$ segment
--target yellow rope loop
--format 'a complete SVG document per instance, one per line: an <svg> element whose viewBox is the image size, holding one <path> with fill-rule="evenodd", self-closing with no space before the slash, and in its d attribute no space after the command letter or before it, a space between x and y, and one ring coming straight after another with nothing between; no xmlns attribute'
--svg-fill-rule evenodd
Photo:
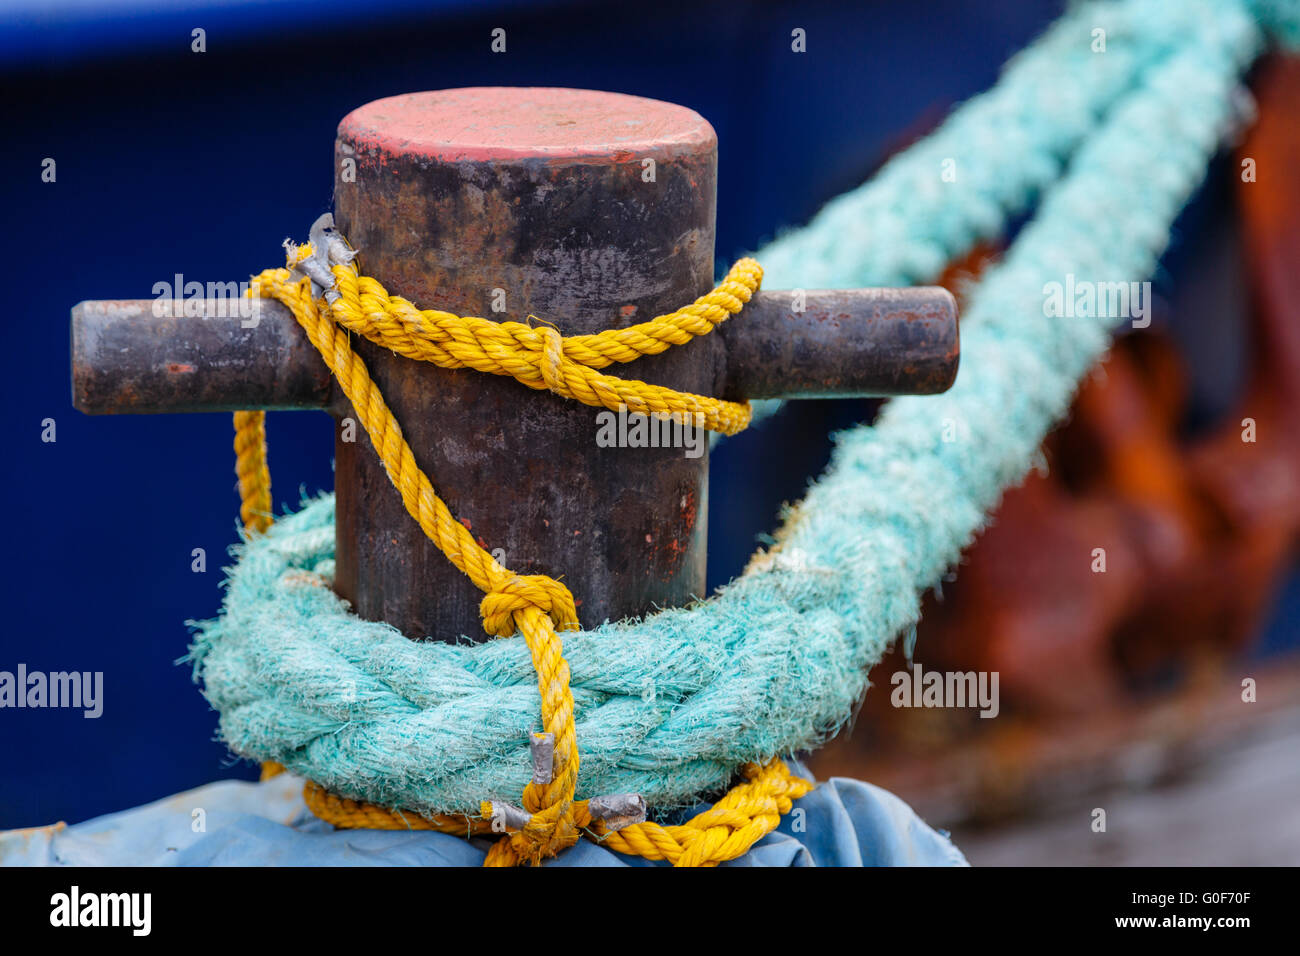
<svg viewBox="0 0 1300 956"><path fill-rule="evenodd" d="M742 258L736 262L721 283L713 290L682 309L627 328L607 330L595 334L570 336L565 339L565 353L576 362L594 368L602 368L613 362L630 362L643 355L657 354L674 345L686 344L693 337L706 334L725 319L740 312L760 286L763 274L762 267L753 258Z"/></svg>
<svg viewBox="0 0 1300 956"><path fill-rule="evenodd" d="M756 261L742 258L718 287L686 307L632 327L567 338L548 326L534 327L516 322L501 323L434 310L421 311L403 297L390 295L376 279L360 276L352 263L332 266L338 298L329 308L338 324L400 354L447 368L469 367L494 374L511 376L529 387L548 391L589 405L617 411L620 405L642 414L699 414L704 428L732 435L749 425L750 405L684 393L638 381L600 374L597 369L659 352L708 332L731 315L737 314L761 284L762 270ZM264 271L254 282L268 288L290 284L288 268ZM313 254L310 243L290 249L290 267Z"/></svg>
<svg viewBox="0 0 1300 956"><path fill-rule="evenodd" d="M290 282L287 273L260 277L253 287L258 294L272 294L290 308L340 383L410 513L445 555L488 594L483 603L487 632L507 636L519 629L529 646L538 679L545 729L555 735L554 778L550 784L524 794L533 819L525 830L506 838L518 847L520 858L535 860L558 851L578 839L571 808L576 785L578 760L568 668L555 627L575 628L578 619L572 594L561 583L543 575L517 576L504 569L451 514L415 462L411 450L362 361L352 350L347 335L335 325L331 314L312 299L308 281Z"/></svg>
<svg viewBox="0 0 1300 956"><path fill-rule="evenodd" d="M515 622L529 648L541 698L543 730L554 735L554 751L551 782L544 784L529 783L523 790L523 806L532 816L526 827L506 838L519 858L535 863L572 845L581 835L574 818L574 804L580 758L577 746L569 666L563 655L563 646L551 617L537 605L531 605L514 613ZM568 621L576 628L576 610ZM561 587L550 579L539 576L542 580ZM569 595L569 611L573 600Z"/></svg>
<svg viewBox="0 0 1300 956"><path fill-rule="evenodd" d="M480 607L485 632L500 637L510 637L516 632L514 614L530 607L536 608L548 615L556 627L562 630L578 630L578 622L575 602L570 590L557 580L544 575L516 576L495 588L483 598Z"/></svg>
<svg viewBox="0 0 1300 956"><path fill-rule="evenodd" d="M526 825L499 840L489 853L484 866L507 866L526 861L536 864L576 843L582 832L575 815L575 795L580 758L577 749L569 668L556 627L574 629L578 626L571 593L555 580L540 575L512 578L513 591L495 592L484 599L484 624L490 633L509 637L517 628L529 647L542 701L543 728L554 737L553 775L549 784L528 783L523 792L523 805L531 815ZM511 623L499 625L495 631L490 625L501 614L510 614ZM499 594L507 603L488 611L487 604ZM559 598L566 602L566 607L543 607L543 600L554 603ZM485 817L492 815L491 804L485 801L480 810Z"/></svg>
<svg viewBox="0 0 1300 956"><path fill-rule="evenodd" d="M565 585L545 575L515 575L495 561L438 497L360 358L352 350L348 330L400 354L447 368L471 367L592 405L669 416L731 435L749 424L750 407L598 373L599 368L659 352L704 334L744 307L761 283L762 269L753 259L740 259L717 288L683 309L628 328L566 338L553 328L419 310L349 264L332 266L338 295L330 306L314 297L309 278L295 278L290 269L314 253L310 244L288 247L288 268L266 270L253 280L250 295L274 298L289 308L340 384L410 514L445 556L486 594L480 608L486 632L503 638L520 632L529 649L541 699L542 726L555 739L551 781L527 784L522 794L528 822L494 844L484 865L537 863L576 843L584 829L614 849L685 865L711 865L740 855L779 823L779 818L812 784L791 776L781 761L746 768L747 779L714 807L683 826L666 828L648 822L607 833L575 796L579 765L570 674L558 631L578 628L575 600ZM480 835L492 830L491 804L482 805L482 818L410 815L337 796L308 781L303 797L314 814L338 826L436 830ZM236 413L236 453L244 522L261 531L270 524L270 484L261 411Z"/></svg>
<svg viewBox="0 0 1300 956"><path fill-rule="evenodd" d="M713 807L682 825L665 827L649 822L629 826L605 834L598 824L595 829L603 845L618 852L671 862L675 866L711 866L740 856L779 825L780 817L790 811L793 801L814 788L811 782L793 775L783 761L774 759L765 765L748 764L741 770L747 780L732 789Z"/></svg>
<svg viewBox="0 0 1300 956"><path fill-rule="evenodd" d="M573 823L591 839L616 852L670 862L675 866L712 866L744 855L756 842L779 826L779 818L791 810L793 801L813 789L813 783L793 775L783 761L775 759L764 765L749 764L741 769L746 780L732 789L718 804L684 824L666 827L648 821L611 831L590 817L587 800L572 803ZM493 832L491 803L483 803L480 818L445 814L422 816L391 810L337 796L309 781L303 791L309 809L318 817L339 828L368 828L398 830L429 830L470 835L486 835ZM492 845L484 866L513 866L527 859L528 839L517 840L514 833Z"/></svg>

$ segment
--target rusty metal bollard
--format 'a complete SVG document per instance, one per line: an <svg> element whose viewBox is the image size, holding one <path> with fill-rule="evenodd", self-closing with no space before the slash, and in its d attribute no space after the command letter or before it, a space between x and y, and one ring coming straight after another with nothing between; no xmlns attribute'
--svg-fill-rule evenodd
<svg viewBox="0 0 1300 956"><path fill-rule="evenodd" d="M341 121L335 148L335 221L357 249L362 270L420 307L503 319L536 316L570 335L632 325L691 302L713 285L717 138L704 118L682 106L613 93L559 89L473 88L403 95L366 104ZM574 594L585 626L683 604L705 594L708 447L601 447L602 411L475 370L442 370L359 340L354 343L438 492L479 541L516 573L560 576ZM226 302L207 300L200 315L159 317L147 301L83 302L73 309L73 386L75 407L90 414L324 408L336 415L337 590L363 618L388 621L414 639L480 636L478 590L429 543L407 513L324 366L289 313L275 302L256 302L253 320L226 317ZM955 378L959 352L955 301L943 288L759 292L742 312L708 335L613 371L671 388L733 399L929 394L946 390Z"/></svg>

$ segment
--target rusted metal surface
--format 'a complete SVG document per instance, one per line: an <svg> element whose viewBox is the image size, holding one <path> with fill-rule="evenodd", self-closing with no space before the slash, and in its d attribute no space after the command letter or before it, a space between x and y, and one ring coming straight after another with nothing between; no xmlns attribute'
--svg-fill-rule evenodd
<svg viewBox="0 0 1300 956"><path fill-rule="evenodd" d="M191 315L176 318L153 315L154 300L87 301L74 306L72 317L73 405L88 414L226 411L245 409L329 409L338 401L326 367L289 311L273 299L246 303L251 315L233 317L229 300L213 299L190 302ZM868 397L942 392L952 384L959 363L956 303L943 288L907 289L815 290L800 294L807 307L796 313L792 290L758 291L739 317L721 325L718 332L725 344L725 376L721 396L733 399ZM612 369L615 374L639 376L639 364Z"/></svg>
<svg viewBox="0 0 1300 956"><path fill-rule="evenodd" d="M566 335L631 325L671 310L709 290L714 277L716 137L707 122L686 108L634 97L585 91L473 89L414 94L370 103L342 120L336 145L335 221L359 250L361 269L413 302L463 314L554 322ZM601 447L611 414L473 370L450 371L401 358L358 338L355 343L437 491L481 543L516 573L557 575L572 589L585 626L683 604L705 593L708 436L669 432L673 447ZM155 319L144 303L82 303L73 313L74 402L89 412L327 408L336 416L337 588L362 617L390 622L412 638L481 638L478 609L482 596L425 537L406 511L362 432L346 423L351 413L286 309L261 302L258 320ZM719 332L613 372L687 391L736 398L931 393L948 387L957 369L955 304L945 291L808 292L801 313L791 292L763 292Z"/></svg>
<svg viewBox="0 0 1300 956"><path fill-rule="evenodd" d="M952 385L958 369L959 347L956 301L945 288L931 288L810 291L803 295L784 290L756 294L740 317L719 327L727 348L724 397L739 399L797 398L850 396L871 397L941 393ZM795 312L796 301L803 309Z"/></svg>
<svg viewBox="0 0 1300 956"><path fill-rule="evenodd" d="M89 414L227 411L256 408L273 409L325 408L330 400L331 374L288 310L278 303L213 299L190 302L191 315L155 315L155 300L81 302L72 309L72 378L74 407Z"/></svg>
<svg viewBox="0 0 1300 956"><path fill-rule="evenodd" d="M342 120L336 147L336 169L356 161L356 182L336 181L335 220L361 253L361 267L397 294L453 312L491 316L494 295L507 316L558 322L565 334L587 333L651 318L707 292L713 279L717 139L710 125L691 110L654 101L581 91L472 90L417 94L369 103ZM363 341L357 345L424 468L453 513L513 572L559 576L574 593L585 626L686 602L704 593L708 456L686 457L682 448L598 448L599 410L472 370L447 371L407 360ZM389 621L411 636L480 637L480 592L429 541L408 515L368 443L343 441L336 450L338 553L336 587L364 617ZM636 363L636 378L685 390L716 395L722 382L722 341L711 336ZM655 160L655 182L643 181L643 160Z"/></svg>

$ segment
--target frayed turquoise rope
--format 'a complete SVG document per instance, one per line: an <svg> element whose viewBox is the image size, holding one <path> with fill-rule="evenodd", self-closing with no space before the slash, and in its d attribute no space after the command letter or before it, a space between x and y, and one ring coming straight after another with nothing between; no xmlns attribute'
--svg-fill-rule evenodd
<svg viewBox="0 0 1300 956"><path fill-rule="evenodd" d="M1037 217L973 294L963 322L963 366L956 386L945 396L893 400L876 426L840 434L830 468L785 520L777 546L713 599L694 607L565 636L582 758L579 794L638 791L662 811L724 786L739 763L814 745L837 730L866 688L866 673L893 637L916 623L920 594L955 561L1005 487L1022 477L1045 432L1066 409L1077 380L1107 346L1110 319L1045 319L1042 286L1071 272L1080 280L1135 281L1151 273L1181 206L1200 180L1208 158L1234 123L1235 82L1263 41L1245 0L1162 5L1131 1L1083 6L1016 60L996 92L960 109L936 137L942 144L973 136L1009 167L1000 181L993 165L954 183L920 189L926 178L939 183L933 144L907 151L882 172L883 185L857 191L860 217L891 209L896 223L874 240L871 218L852 223L847 199L763 254L789 285L848 285L934 269L960 247L987 233L1054 175L1073 149L1064 180L1044 192ZM470 811L484 798L514 799L530 773L526 734L539 726L535 679L524 643L513 639L472 646L409 642L389 626L357 620L323 585L333 570L333 498L325 497L278 521L266 535L241 546L221 618L199 625L191 656L230 748L252 759L274 759L342 794L415 810ZM1050 62L1109 22L1125 24L1108 49L1166 39L1137 56L1122 77L1086 73L1079 83L1113 87L1107 95L1085 96L1045 152L1002 150L999 141L1018 125L1033 129L1048 105L1071 95ZM1269 4L1292 19L1271 21L1294 28L1296 4ZM962 208L927 226L926 214L949 204ZM1190 8L1171 33L1170 8ZM789 272L807 269L801 284Z"/></svg>

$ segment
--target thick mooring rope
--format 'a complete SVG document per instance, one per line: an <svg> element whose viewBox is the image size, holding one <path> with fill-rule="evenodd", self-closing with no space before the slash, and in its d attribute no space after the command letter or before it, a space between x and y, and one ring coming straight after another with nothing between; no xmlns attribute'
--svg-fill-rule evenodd
<svg viewBox="0 0 1300 956"><path fill-rule="evenodd" d="M277 299L291 311L343 389L407 509L437 548L485 594L480 608L485 631L499 638L521 633L530 650L542 704L543 727L552 749L550 779L529 782L522 791L527 820L504 827L490 800L482 803L480 823L511 831L487 856L487 866L540 861L575 843L584 830L621 850L687 865L712 865L740 855L779 823L779 809L811 787L777 760L746 770L747 781L734 788L716 807L679 828L633 822L621 833L592 818L587 801L575 802L579 762L568 666L558 631L579 629L574 597L560 581L545 575L518 576L500 565L439 498L347 335L349 330L404 356L450 368L472 367L599 407L666 416L732 435L749 422L749 407L598 373L598 368L660 352L704 334L743 308L761 282L762 270L753 259L741 259L716 288L687 307L633 327L565 338L557 330L418 309L357 271L349 245L332 231L332 220L324 216L313 229L316 244L288 245L288 268L267 270L252 280L251 295ZM270 493L262 412L237 412L235 442L244 524L250 533L266 530ZM338 826L410 827L408 815L353 801L339 801L310 781L305 792L312 811ZM430 816L425 824L433 829L466 830L466 817ZM280 772L279 763L266 764L264 777Z"/></svg>
<svg viewBox="0 0 1300 956"><path fill-rule="evenodd" d="M1125 0L1080 4L1010 65L998 87L959 109L934 136L894 158L880 175L762 253L774 282L802 287L905 283L929 276L1038 199L1038 214L970 296L963 320L963 368L952 391L938 397L893 399L876 424L840 434L829 470L788 515L774 547L714 598L699 605L565 635L575 726L584 753L578 785L585 794L636 792L662 811L724 787L738 765L813 746L838 729L866 687L866 671L892 639L916 623L920 595L957 559L1004 488L1024 475L1049 427L1067 408L1077 380L1105 350L1116 316L1049 319L1043 311L1042 285L1070 273L1085 281L1137 280L1152 273L1176 217L1220 142L1244 120L1238 77L1263 47L1265 28L1293 46L1300 42L1300 4L1290 0ZM422 814L480 814L483 795L508 794L528 772L527 734L536 730L536 675L529 652L510 639L472 646L410 642L389 626L356 619L327 587L333 561L333 502L325 497L248 539L231 574L223 616L200 626L191 655L229 746L244 756L280 762L336 793ZM939 179L942 159L956 158L956 181ZM1097 27L1109 34L1106 53L1090 50Z"/></svg>

